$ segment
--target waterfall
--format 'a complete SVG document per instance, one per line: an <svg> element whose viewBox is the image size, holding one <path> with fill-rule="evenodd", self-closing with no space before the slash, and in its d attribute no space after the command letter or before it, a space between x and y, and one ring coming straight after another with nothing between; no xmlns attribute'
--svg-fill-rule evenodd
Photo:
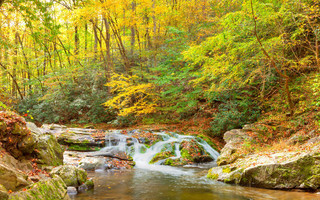
<svg viewBox="0 0 320 200"><path fill-rule="evenodd" d="M108 131L105 138L106 147L101 150L102 151L113 153L125 152L126 154L131 156L135 162L137 168L156 169L163 168L167 168L170 166L164 166L165 162L170 158L170 162L179 161L187 162L182 159L185 159L183 154L181 150L184 148L183 143L187 143L186 146L192 145L201 150L203 155L200 155L199 151L197 156L210 157L215 161L220 154L210 146L207 142L202 139L198 137L185 135L180 135L176 133L168 132L170 133L162 132L154 132L126 131L122 134L120 130ZM150 165L150 161L155 158L156 155L160 158L156 158L156 162Z"/></svg>

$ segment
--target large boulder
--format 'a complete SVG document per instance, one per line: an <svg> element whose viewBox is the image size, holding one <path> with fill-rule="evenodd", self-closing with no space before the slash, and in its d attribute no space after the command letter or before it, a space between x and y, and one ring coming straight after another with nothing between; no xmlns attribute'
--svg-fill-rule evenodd
<svg viewBox="0 0 320 200"><path fill-rule="evenodd" d="M54 176L51 180L51 178L45 179L47 180L42 180L34 184L28 189L27 190L14 193L10 194L9 199L10 200L27 200L25 199L32 200L38 200L43 199L43 200L47 199L62 200L70 200L70 198L67 193L66 187L67 189L67 187L62 179L58 176Z"/></svg>
<svg viewBox="0 0 320 200"><path fill-rule="evenodd" d="M29 180L27 175L23 173L19 170L10 166L0 163L0 184L2 184L6 189L11 190L15 190L18 188L20 188L28 185L32 183L31 180Z"/></svg>
<svg viewBox="0 0 320 200"><path fill-rule="evenodd" d="M262 155L254 155L241 159L230 165L221 166L213 168L209 171L208 176L209 178L228 183L238 184L244 186L250 186L273 189L316 189L320 188L320 153L313 153L286 152L268 155L270 154Z"/></svg>
<svg viewBox="0 0 320 200"><path fill-rule="evenodd" d="M41 129L44 131L42 132L50 133L54 134L60 144L67 145L68 150L83 151L95 151L100 150L100 148L105 146L105 139L103 133L101 138L101 134L95 134L99 131L94 129L72 128L66 128L68 127L52 124L54 125L43 125Z"/></svg>
<svg viewBox="0 0 320 200"><path fill-rule="evenodd" d="M247 133L251 130L245 129L234 129L225 133L223 138L226 143L226 144L222 150L221 149L220 155L217 160L217 164L220 165L224 165L232 163L238 159L238 158L243 156L238 151L242 146L244 142L252 140L252 136L251 138Z"/></svg>
<svg viewBox="0 0 320 200"><path fill-rule="evenodd" d="M50 173L52 175L57 175L61 177L67 186L79 187L81 185L86 182L87 178L87 172L81 168L76 167L71 165L63 165L53 169Z"/></svg>
<svg viewBox="0 0 320 200"><path fill-rule="evenodd" d="M177 166L183 166L181 165L200 163L213 161L213 159L207 151L194 139L184 139L179 145L180 155L176 155L178 151L176 151L176 145L173 141L173 143L169 143L163 147L160 152L155 155L150 162L151 164L163 160L162 164L166 165Z"/></svg>
<svg viewBox="0 0 320 200"><path fill-rule="evenodd" d="M104 167L106 160L104 157L86 157L82 159L81 160L79 163L79 167L85 170L93 170L98 169Z"/></svg>
<svg viewBox="0 0 320 200"><path fill-rule="evenodd" d="M3 200L7 200L9 198L9 194L7 190L4 186L0 184L0 199Z"/></svg>
<svg viewBox="0 0 320 200"><path fill-rule="evenodd" d="M27 171L32 169L30 162L23 160L19 161L12 156L3 149L0 149L0 184L4 186L6 189L14 191L22 187L27 186L33 182L28 178L28 176L21 170Z"/></svg>
<svg viewBox="0 0 320 200"><path fill-rule="evenodd" d="M1 146L5 148L10 154L16 158L19 158L33 151L32 147L27 147L32 149L27 151L29 152L24 152L25 148L25 146L20 144L21 141L29 140L26 138L30 138L30 131L27 129L25 119L15 113L11 112L6 112L0 111L0 141L2 144Z"/></svg>
<svg viewBox="0 0 320 200"><path fill-rule="evenodd" d="M39 135L37 145L36 143L35 150L35 154L37 158L37 163L43 165L54 166L58 166L63 164L63 154L64 150L63 149L52 134L48 133L44 133L44 134Z"/></svg>

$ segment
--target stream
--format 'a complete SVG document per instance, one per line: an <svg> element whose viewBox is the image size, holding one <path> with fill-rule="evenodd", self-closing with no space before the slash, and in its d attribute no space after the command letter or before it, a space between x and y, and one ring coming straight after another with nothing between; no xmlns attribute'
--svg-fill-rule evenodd
<svg viewBox="0 0 320 200"><path fill-rule="evenodd" d="M95 189L75 195L70 195L72 199L79 200L163 200L203 200L208 199L231 200L245 200L249 199L260 200L276 199L283 200L311 200L320 199L320 194L294 191L289 191L271 190L237 186L233 186L205 178L208 169L216 165L214 161L198 164L188 164L181 167L175 167L163 165L167 159L182 160L181 149L182 143L186 141L196 141L199 146L204 149L204 154L208 155L215 160L220 155L203 140L192 136L187 136L175 134L160 133L152 133L163 139L154 143L149 147L144 138L133 137L134 133L125 134L120 134L120 132L113 132L106 135L106 147L101 150L101 152L125 152L131 156L136 164L133 169L121 170L112 169L106 170L103 167L87 174L94 179ZM161 151L168 150L172 152L172 157L161 159L153 164L149 164L150 160Z"/></svg>

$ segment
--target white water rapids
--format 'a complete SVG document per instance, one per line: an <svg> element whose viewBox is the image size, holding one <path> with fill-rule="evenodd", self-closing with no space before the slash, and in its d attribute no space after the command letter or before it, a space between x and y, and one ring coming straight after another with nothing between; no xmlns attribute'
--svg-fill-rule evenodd
<svg viewBox="0 0 320 200"><path fill-rule="evenodd" d="M140 141L146 140L146 138L139 138L133 137L134 134L139 132L137 131L130 131L125 133L127 134L122 134L120 130L114 130L106 134L106 147L101 150L102 151L115 153L120 152L124 152L132 157L136 164L135 166L136 168L147 169L155 171L161 171L161 172L179 175L186 173L185 171L180 169L164 165L160 165L165 161L161 160L153 164L149 164L149 163L155 155L163 151L163 149L173 144L174 144L174 156L170 157L172 159L177 159L181 158L181 150L180 146L183 141L188 141L192 140L196 141L198 145L202 147L210 156L215 161L220 154L215 150L206 142L202 139L198 137L193 136L181 135L175 133L157 132L152 132L152 134L157 135L161 140L156 142L150 146Z"/></svg>

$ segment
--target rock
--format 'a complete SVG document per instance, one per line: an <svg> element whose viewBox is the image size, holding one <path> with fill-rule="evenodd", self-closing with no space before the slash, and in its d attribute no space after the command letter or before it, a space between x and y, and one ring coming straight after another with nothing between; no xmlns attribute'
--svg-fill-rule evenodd
<svg viewBox="0 0 320 200"><path fill-rule="evenodd" d="M300 131L290 137L288 141L286 142L290 145L301 144L308 140L309 138L310 140L310 136L309 136L302 131Z"/></svg>
<svg viewBox="0 0 320 200"><path fill-rule="evenodd" d="M53 166L58 166L63 164L63 149L52 134L46 133L39 136L38 141L35 147L36 148L35 153L37 158L37 163L39 164Z"/></svg>
<svg viewBox="0 0 320 200"><path fill-rule="evenodd" d="M308 145L320 142L320 137L315 137L310 139L305 143Z"/></svg>
<svg viewBox="0 0 320 200"><path fill-rule="evenodd" d="M94 129L96 128L92 125L88 125L84 126L84 129Z"/></svg>
<svg viewBox="0 0 320 200"><path fill-rule="evenodd" d="M53 169L50 173L52 175L57 175L61 177L68 187L69 186L77 187L86 182L87 178L87 172L84 170L80 168L70 165L63 165Z"/></svg>
<svg viewBox="0 0 320 200"><path fill-rule="evenodd" d="M32 133L39 136L42 134L43 134L41 130L33 123L29 122L27 122L26 125L27 127L31 132Z"/></svg>
<svg viewBox="0 0 320 200"><path fill-rule="evenodd" d="M25 199L32 200L43 200L47 199L62 200L70 200L70 198L67 193L66 187L67 189L67 187L63 181L59 176L55 176L51 179L52 178L45 179L47 180L42 180L34 184L28 189L26 191L22 191L10 194L9 199L10 200L27 200Z"/></svg>
<svg viewBox="0 0 320 200"><path fill-rule="evenodd" d="M95 151L100 150L100 148L105 146L105 138L96 138L91 134L97 130L89 129L83 129L69 128L71 129L67 129L59 134L56 134L59 143L64 145L68 145L68 150L85 151ZM97 147L99 148L94 148Z"/></svg>
<svg viewBox="0 0 320 200"><path fill-rule="evenodd" d="M182 166L182 165L198 163L207 162L213 161L213 159L208 152L205 151L203 147L199 144L197 142L195 139L187 139L183 141L182 141L179 147L181 153L181 157L177 157L175 156L179 156L175 154L176 147L175 143L169 143L162 148L160 152L155 155L150 162L150 164L156 163L157 162L163 160L162 164L166 165L177 166Z"/></svg>
<svg viewBox="0 0 320 200"><path fill-rule="evenodd" d="M36 144L37 140L35 139L37 138L32 135L28 135L28 136L22 138L22 139L18 144L18 149L24 153L22 154L30 154L34 151Z"/></svg>
<svg viewBox="0 0 320 200"><path fill-rule="evenodd" d="M41 128L44 129L54 130L55 129L63 129L67 128L67 127L63 125L53 124L43 124Z"/></svg>
<svg viewBox="0 0 320 200"><path fill-rule="evenodd" d="M246 127L246 130L240 129L234 129L225 133L224 135L224 139L226 143L226 144L222 150L221 149L220 155L217 160L217 164L220 165L224 165L229 164L233 162L242 156L238 154L236 151L242 147L242 143L246 141L251 141L252 139L253 138L246 134L249 127Z"/></svg>
<svg viewBox="0 0 320 200"><path fill-rule="evenodd" d="M168 159L166 158L174 157L174 152L168 151L164 151L166 152L160 152L155 155L149 163L152 164L153 164L161 160Z"/></svg>
<svg viewBox="0 0 320 200"><path fill-rule="evenodd" d="M84 169L85 170L93 170L103 167L105 164L105 158L103 157L86 157L82 159L79 164L79 167Z"/></svg>
<svg viewBox="0 0 320 200"><path fill-rule="evenodd" d="M320 188L320 153L309 153L300 154L299 152L291 153L284 152L286 153L281 153L264 156L260 156L264 158L257 158L258 155L253 155L244 159L240 159L231 165L221 166L210 169L207 177L228 183L238 184L244 186L250 186L273 189L315 189Z"/></svg>
<svg viewBox="0 0 320 200"><path fill-rule="evenodd" d="M4 186L0 184L0 199L3 200L7 200L9 198L9 194L7 190Z"/></svg>
<svg viewBox="0 0 320 200"><path fill-rule="evenodd" d="M15 190L18 188L26 186L32 183L31 180L29 180L27 175L24 174L20 171L12 166L7 165L3 163L0 163L0 184L4 186L6 189L11 190Z"/></svg>
<svg viewBox="0 0 320 200"><path fill-rule="evenodd" d="M77 187L69 187L71 186L67 187L67 191L68 195L76 195L78 192L76 188Z"/></svg>
<svg viewBox="0 0 320 200"><path fill-rule="evenodd" d="M94 188L94 183L92 178L90 179L88 179L85 183L78 187L78 191L80 192L84 192L88 190L90 190Z"/></svg>

